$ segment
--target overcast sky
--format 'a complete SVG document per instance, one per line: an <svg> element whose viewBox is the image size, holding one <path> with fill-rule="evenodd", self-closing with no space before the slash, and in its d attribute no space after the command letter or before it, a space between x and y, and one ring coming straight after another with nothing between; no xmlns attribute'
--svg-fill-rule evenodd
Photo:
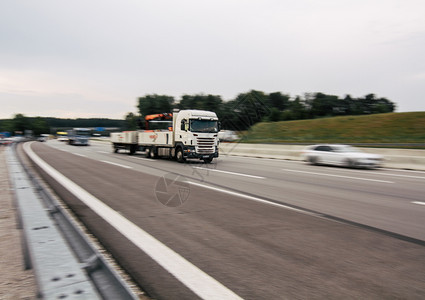
<svg viewBox="0 0 425 300"><path fill-rule="evenodd" d="M10 118L16 113L33 116L122 118L128 111L136 112L136 102L138 97L153 93L173 96L178 100L182 94L208 94L221 95L225 101L232 99L238 94L254 89L269 93L279 91L294 96L310 92L321 92L334 95L360 97L370 93L389 99L397 104L397 111L425 111L425 0L163 0L74 0L70 1L50 0L0 0L0 118Z"/></svg>

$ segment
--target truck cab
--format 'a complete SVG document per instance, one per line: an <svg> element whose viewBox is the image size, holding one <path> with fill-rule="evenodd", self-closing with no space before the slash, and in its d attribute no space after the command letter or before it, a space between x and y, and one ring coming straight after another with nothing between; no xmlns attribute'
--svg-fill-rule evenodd
<svg viewBox="0 0 425 300"><path fill-rule="evenodd" d="M175 137L174 141L176 149L176 158L180 161L186 158L199 158L209 163L214 157L218 157L218 138L219 124L217 116L214 112L195 110L182 110L176 116L174 125ZM179 149L183 152L180 154L178 153Z"/></svg>

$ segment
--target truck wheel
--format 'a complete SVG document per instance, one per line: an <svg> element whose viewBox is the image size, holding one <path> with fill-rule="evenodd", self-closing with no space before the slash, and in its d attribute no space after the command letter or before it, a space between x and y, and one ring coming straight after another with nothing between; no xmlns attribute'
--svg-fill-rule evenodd
<svg viewBox="0 0 425 300"><path fill-rule="evenodd" d="M176 154L176 160L180 163L186 162L185 161L185 159L183 154L183 150L180 148L178 148Z"/></svg>
<svg viewBox="0 0 425 300"><path fill-rule="evenodd" d="M155 148L153 146L152 148L148 148L148 154L149 158L154 159L156 158Z"/></svg>
<svg viewBox="0 0 425 300"><path fill-rule="evenodd" d="M128 154L133 155L136 151L136 146L135 145L131 145L130 148L130 153Z"/></svg>
<svg viewBox="0 0 425 300"><path fill-rule="evenodd" d="M119 149L115 147L114 147L113 151L114 153L118 153Z"/></svg>

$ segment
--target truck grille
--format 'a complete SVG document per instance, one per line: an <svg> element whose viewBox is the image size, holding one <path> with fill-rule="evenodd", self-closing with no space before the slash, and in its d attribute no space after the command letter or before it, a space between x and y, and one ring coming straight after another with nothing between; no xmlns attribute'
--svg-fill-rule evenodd
<svg viewBox="0 0 425 300"><path fill-rule="evenodd" d="M211 154L215 152L214 139L215 138L204 138L198 137L197 140L196 152L200 154Z"/></svg>

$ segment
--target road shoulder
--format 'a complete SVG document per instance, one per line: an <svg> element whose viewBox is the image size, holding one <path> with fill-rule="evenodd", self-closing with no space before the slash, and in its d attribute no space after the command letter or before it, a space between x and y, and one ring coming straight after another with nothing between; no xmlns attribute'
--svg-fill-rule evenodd
<svg viewBox="0 0 425 300"><path fill-rule="evenodd" d="M21 244L21 231L17 227L17 213L16 208L13 202L12 189L10 184L8 171L5 160L6 145L0 148L0 208L1 206L0 216L0 299L32 299L36 298L36 284L34 275L32 270L24 270L24 263Z"/></svg>

